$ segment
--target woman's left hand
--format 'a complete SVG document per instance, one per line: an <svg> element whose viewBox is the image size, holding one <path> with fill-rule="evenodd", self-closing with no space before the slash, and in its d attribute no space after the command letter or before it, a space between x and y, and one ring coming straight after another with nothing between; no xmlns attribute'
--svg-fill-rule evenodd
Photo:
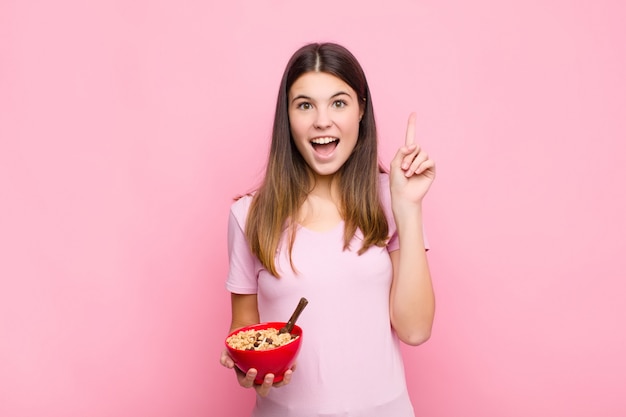
<svg viewBox="0 0 626 417"><path fill-rule="evenodd" d="M415 123L416 117L415 113L411 113L408 122L404 147L400 147L391 162L390 167L390 183L392 199L398 202L420 204L430 187L435 177L435 163L415 142Z"/></svg>

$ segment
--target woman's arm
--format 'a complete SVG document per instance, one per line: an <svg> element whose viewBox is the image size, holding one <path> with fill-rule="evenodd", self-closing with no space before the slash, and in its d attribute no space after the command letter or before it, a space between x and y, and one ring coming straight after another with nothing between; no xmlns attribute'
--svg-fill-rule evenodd
<svg viewBox="0 0 626 417"><path fill-rule="evenodd" d="M420 212L409 216L396 216L399 237L400 249L390 253L393 269L393 278L390 295L390 315L392 325L398 336L403 342L414 346L422 343L429 339L434 318L435 306L435 298L426 253Z"/></svg>
<svg viewBox="0 0 626 417"><path fill-rule="evenodd" d="M257 301L257 294L237 294L231 293L231 303L232 317L231 321L230 332L242 327L257 324L259 323L259 315Z"/></svg>
<svg viewBox="0 0 626 417"><path fill-rule="evenodd" d="M390 165L390 186L392 210L397 229L400 249L390 253L393 269L393 278L390 295L390 315L392 325L401 340L409 345L417 345L423 343L430 337L435 311L435 300L431 277L426 255L422 218L422 201L435 177L435 164L429 157L415 142L415 114L410 114L404 146L398 150Z"/></svg>

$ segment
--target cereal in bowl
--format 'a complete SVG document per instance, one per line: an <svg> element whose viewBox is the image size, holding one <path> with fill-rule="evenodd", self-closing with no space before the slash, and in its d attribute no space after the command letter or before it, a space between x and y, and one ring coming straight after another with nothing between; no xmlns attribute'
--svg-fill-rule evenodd
<svg viewBox="0 0 626 417"><path fill-rule="evenodd" d="M267 328L269 329L257 330L247 330L236 333L227 338L227 342L230 347L240 350L256 350L260 351L273 349L284 345L296 339L299 336L293 336L288 333L279 334L277 329L273 328Z"/></svg>

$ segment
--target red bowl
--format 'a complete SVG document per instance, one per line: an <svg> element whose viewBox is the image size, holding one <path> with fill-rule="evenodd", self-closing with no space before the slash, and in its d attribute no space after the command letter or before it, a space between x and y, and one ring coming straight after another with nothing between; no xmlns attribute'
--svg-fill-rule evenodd
<svg viewBox="0 0 626 417"><path fill-rule="evenodd" d="M299 337L289 343L273 349L256 351L250 350L243 350L232 348L225 340L225 344L231 357L238 368L245 373L251 368L255 368L258 372L254 383L261 384L266 374L270 373L274 374L274 382L280 382L283 378L285 372L293 366L300 350L302 339L302 329L295 324L291 334ZM268 322L240 328L230 333L227 338L242 331L251 330L262 330L270 328L281 329L285 324L285 322Z"/></svg>

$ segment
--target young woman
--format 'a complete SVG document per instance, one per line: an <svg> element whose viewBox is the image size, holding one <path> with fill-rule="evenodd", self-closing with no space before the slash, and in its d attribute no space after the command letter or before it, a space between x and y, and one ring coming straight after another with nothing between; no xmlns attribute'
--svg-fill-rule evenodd
<svg viewBox="0 0 626 417"><path fill-rule="evenodd" d="M231 330L265 321L286 321L302 296L310 302L298 321L304 332L303 344L295 368L286 372L283 382L273 384L273 374L265 375L262 385L255 385L256 369L244 374L235 368L240 386L256 388L258 396L252 415L256 417L307 417L311 416L410 417L414 415L406 387L399 341L418 346L430 337L435 305L422 224L422 201L435 176L435 164L415 142L415 115L410 115L404 144L398 150L387 174L378 161L377 137L372 100L364 72L355 57L341 45L326 43L306 45L294 53L281 80L276 108L270 152L264 181L257 191L236 201L231 208L228 230L230 268L226 286L231 293L232 311ZM232 360L224 350L220 360L223 367L234 368Z"/></svg>

